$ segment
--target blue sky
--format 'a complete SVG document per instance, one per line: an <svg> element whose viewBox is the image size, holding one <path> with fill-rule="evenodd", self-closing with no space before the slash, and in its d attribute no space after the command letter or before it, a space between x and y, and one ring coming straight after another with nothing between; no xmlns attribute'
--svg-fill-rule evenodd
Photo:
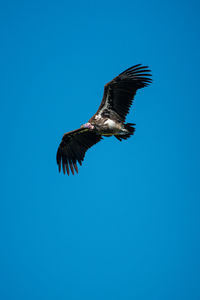
<svg viewBox="0 0 200 300"><path fill-rule="evenodd" d="M83 1L5 1L1 3L0 16L0 43L1 155L1 173L0 231L1 235L0 258L0 296L2 300L62 299L75 300L126 299L149 300L200 299L199 169L200 165L199 118L200 99L199 84L200 54L199 33L200 26L198 1ZM83 166L79 168L79 175L69 177L58 173L55 157L63 133L77 128L94 114L101 101L104 84L127 68L138 63L146 64L152 69L153 84L137 93L134 104L127 121L136 123L136 134L130 139L120 143L115 138L106 139L88 151Z"/></svg>

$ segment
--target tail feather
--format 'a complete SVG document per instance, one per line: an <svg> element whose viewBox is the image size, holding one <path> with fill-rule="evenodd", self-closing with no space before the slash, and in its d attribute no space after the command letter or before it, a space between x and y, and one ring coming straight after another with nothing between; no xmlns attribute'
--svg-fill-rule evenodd
<svg viewBox="0 0 200 300"><path fill-rule="evenodd" d="M135 131L135 127L132 127L136 125L133 123L126 123L128 124L124 124L124 127L128 132L122 135L115 135L115 136L120 142L123 138L125 140L132 136L133 135Z"/></svg>

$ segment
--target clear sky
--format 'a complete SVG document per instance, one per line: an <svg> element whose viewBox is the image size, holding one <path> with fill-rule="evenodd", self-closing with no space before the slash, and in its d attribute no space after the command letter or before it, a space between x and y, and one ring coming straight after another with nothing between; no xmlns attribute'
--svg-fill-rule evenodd
<svg viewBox="0 0 200 300"><path fill-rule="evenodd" d="M0 9L0 58L1 142L0 261L0 300L64 299L71 300L144 300L200 299L200 210L199 175L200 159L199 120L200 100L199 83L200 61L200 25L199 16L200 6L198 1L74 1L2 1ZM102 98L104 84L127 68L139 63L150 66L153 76L153 84L137 93L134 104L126 121L136 123L136 134L130 139L120 143L114 138L106 139L88 151L78 176L68 176L58 173L56 162L56 151L63 134L78 127L89 119L96 111Z"/></svg>

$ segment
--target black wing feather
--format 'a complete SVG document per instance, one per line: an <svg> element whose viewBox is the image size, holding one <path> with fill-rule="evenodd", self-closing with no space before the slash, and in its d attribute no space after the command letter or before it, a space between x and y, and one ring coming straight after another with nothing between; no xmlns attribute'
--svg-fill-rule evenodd
<svg viewBox="0 0 200 300"><path fill-rule="evenodd" d="M86 128L82 128L69 132L65 134L64 135L58 149L56 158L59 170L59 172L61 171L61 167L62 165L64 175L67 170L67 174L69 175L71 169L71 172L74 176L74 170L78 173L77 161L81 166L87 150L102 139L101 135L97 134L96 132Z"/></svg>
<svg viewBox="0 0 200 300"><path fill-rule="evenodd" d="M134 97L137 90L144 87L148 85L152 82L150 71L147 66L143 66L139 64L128 69L121 73L111 81L105 85L103 98L100 106L96 114L101 114L106 110L110 109L117 113L121 120L125 121L126 116L128 113Z"/></svg>

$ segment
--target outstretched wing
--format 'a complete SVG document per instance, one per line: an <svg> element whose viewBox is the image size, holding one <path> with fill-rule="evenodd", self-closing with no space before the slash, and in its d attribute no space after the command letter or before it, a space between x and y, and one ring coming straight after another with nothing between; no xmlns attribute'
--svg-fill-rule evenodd
<svg viewBox="0 0 200 300"><path fill-rule="evenodd" d="M76 130L69 132L65 134L64 135L60 144L57 151L57 158L56 156L58 166L59 168L59 173L61 170L61 164L63 169L63 173L65 174L66 170L68 175L70 174L70 168L72 173L74 176L74 168L78 174L77 160L81 166L86 152L86 151L95 144L99 142L102 138L102 137L95 132L90 129L86 128L81 128Z"/></svg>
<svg viewBox="0 0 200 300"><path fill-rule="evenodd" d="M111 110L115 112L120 117L121 121L125 121L126 116L128 113L134 97L137 90L146 86L152 82L150 71L147 66L142 66L140 63L126 70L120 74L111 81L105 85L103 98L99 108L95 116L104 117L110 117L109 112Z"/></svg>

